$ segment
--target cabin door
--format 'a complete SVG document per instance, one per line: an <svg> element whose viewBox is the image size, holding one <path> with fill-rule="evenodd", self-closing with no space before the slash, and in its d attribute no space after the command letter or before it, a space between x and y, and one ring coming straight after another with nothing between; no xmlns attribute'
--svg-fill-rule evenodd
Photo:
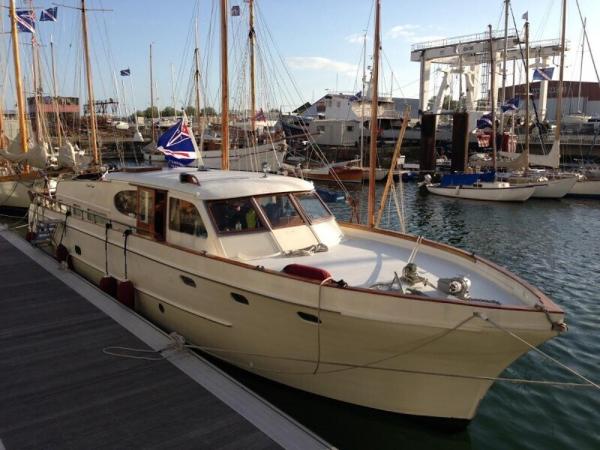
<svg viewBox="0 0 600 450"><path fill-rule="evenodd" d="M139 234L148 236L160 241L165 241L166 223L167 218L166 211L167 192L150 188L142 187L138 187L138 200L137 223L137 229Z"/></svg>

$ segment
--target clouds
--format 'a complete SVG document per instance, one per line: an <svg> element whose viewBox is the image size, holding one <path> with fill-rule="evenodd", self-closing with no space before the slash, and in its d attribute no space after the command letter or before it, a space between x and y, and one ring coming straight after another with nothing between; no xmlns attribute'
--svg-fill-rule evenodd
<svg viewBox="0 0 600 450"><path fill-rule="evenodd" d="M287 57L286 60L290 67L294 69L326 71L338 73L350 77L355 77L357 72L357 65L322 57L313 56L309 57L296 56L298 57Z"/></svg>
<svg viewBox="0 0 600 450"><path fill-rule="evenodd" d="M430 34L428 32L423 26L414 24L400 24L402 25L397 25L389 29L384 36L387 39L401 39L406 41L411 44L414 43L444 39L445 36Z"/></svg>

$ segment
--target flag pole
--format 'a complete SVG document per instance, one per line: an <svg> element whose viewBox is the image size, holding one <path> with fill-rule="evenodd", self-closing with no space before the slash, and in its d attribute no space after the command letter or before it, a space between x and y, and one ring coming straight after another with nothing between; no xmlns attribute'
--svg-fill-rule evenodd
<svg viewBox="0 0 600 450"><path fill-rule="evenodd" d="M17 29L17 18L16 13L15 0L10 0L10 7L11 27L12 41L13 55L15 74L15 82L18 112L19 129L21 144L21 150L24 154L28 151L27 144L28 139L25 118L25 105L22 81L21 76L21 71L18 34Z"/></svg>
<svg viewBox="0 0 600 450"><path fill-rule="evenodd" d="M227 25L228 15L228 0L221 0L221 12L220 16L221 22L221 170L229 170L229 152L228 105L229 101L228 84L228 57L227 53L228 47Z"/></svg>
<svg viewBox="0 0 600 450"><path fill-rule="evenodd" d="M93 159L92 163L97 166L102 164L102 160L97 143L97 127L92 80L91 71L91 64L90 60L86 11L85 0L81 0L81 8L82 28L84 48L84 53L86 69L87 86L88 94L88 103L90 118L90 130L91 134L90 138L91 142Z"/></svg>
<svg viewBox="0 0 600 450"><path fill-rule="evenodd" d="M369 228L374 228L375 224L375 205L376 201L375 170L377 162L377 143L378 125L377 121L378 115L378 82L379 62L380 40L380 0L376 0L374 39L373 66L371 81L371 106L370 133L369 178L368 203L368 224Z"/></svg>

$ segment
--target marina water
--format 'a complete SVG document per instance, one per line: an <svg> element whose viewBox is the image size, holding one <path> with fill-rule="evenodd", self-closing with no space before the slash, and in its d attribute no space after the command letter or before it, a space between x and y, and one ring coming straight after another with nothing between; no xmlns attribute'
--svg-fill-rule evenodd
<svg viewBox="0 0 600 450"><path fill-rule="evenodd" d="M502 265L542 290L565 310L569 331L541 346L543 351L598 383L600 376L600 200L567 199L557 200L530 200L525 203L482 202L421 195L413 183L403 184L407 231L471 251ZM600 392L591 387L556 387L496 382L482 402L477 415L465 430L450 431L436 423L349 405L291 389L227 367L236 377L290 415L340 449L537 449L600 449ZM509 378L582 383L576 377L539 355L530 352L512 365L501 376ZM382 227L399 230L400 225L392 202L382 219ZM329 204L338 219L348 219L351 211L344 203ZM367 207L366 188L359 193L361 210Z"/></svg>

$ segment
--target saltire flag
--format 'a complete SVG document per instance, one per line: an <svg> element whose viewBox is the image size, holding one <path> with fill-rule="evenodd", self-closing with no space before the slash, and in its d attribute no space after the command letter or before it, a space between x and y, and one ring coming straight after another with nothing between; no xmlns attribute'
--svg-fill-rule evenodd
<svg viewBox="0 0 600 450"><path fill-rule="evenodd" d="M165 131L159 138L157 144L157 149L161 151L165 156L169 167L181 167L188 166L197 160L197 147L192 132L183 119L179 119L175 125Z"/></svg>
<svg viewBox="0 0 600 450"><path fill-rule="evenodd" d="M50 7L52 8L45 9L41 11L40 19L38 20L43 21L53 21L53 22L57 21L57 13L58 7Z"/></svg>
<svg viewBox="0 0 600 450"><path fill-rule="evenodd" d="M487 113L489 114L484 114L479 120L478 118L476 126L479 130L480 129L492 128L492 120L491 113Z"/></svg>
<svg viewBox="0 0 600 450"><path fill-rule="evenodd" d="M349 98L349 101L353 102L356 101L360 100L362 96L362 92L359 91L354 95Z"/></svg>
<svg viewBox="0 0 600 450"><path fill-rule="evenodd" d="M120 71L120 75L123 76L130 76L131 72L129 68L121 70Z"/></svg>
<svg viewBox="0 0 600 450"><path fill-rule="evenodd" d="M255 117L255 120L258 121L266 121L266 117L262 109L262 107L257 113Z"/></svg>
<svg viewBox="0 0 600 450"><path fill-rule="evenodd" d="M240 7L239 5L235 5L231 7L231 15L234 16L240 16Z"/></svg>
<svg viewBox="0 0 600 450"><path fill-rule="evenodd" d="M17 27L19 31L24 32L31 33L35 33L35 16L34 11L30 10L17 10L16 13Z"/></svg>
<svg viewBox="0 0 600 450"><path fill-rule="evenodd" d="M554 70L554 67L550 67L552 68L547 68L535 69L533 73L533 81L548 81L552 79Z"/></svg>
<svg viewBox="0 0 600 450"><path fill-rule="evenodd" d="M517 111L519 109L519 105L520 101L519 97L515 97L506 101L501 107L501 111L504 113Z"/></svg>

